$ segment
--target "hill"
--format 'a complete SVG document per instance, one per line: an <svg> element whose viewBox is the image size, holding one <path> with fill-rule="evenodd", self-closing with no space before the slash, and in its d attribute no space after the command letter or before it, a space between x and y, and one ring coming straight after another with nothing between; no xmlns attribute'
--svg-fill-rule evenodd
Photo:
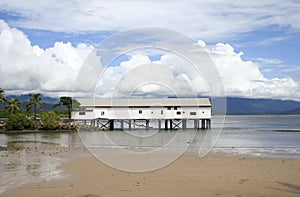
<svg viewBox="0 0 300 197"><path fill-rule="evenodd" d="M265 99L253 99L247 98L227 97L227 114L300 114L300 102L288 100L288 101L279 100ZM50 97L42 96L43 111L53 110L53 105L59 103L59 98L54 98ZM8 102L12 98L18 98L22 103L22 109L26 110L26 104L31 97L28 95L12 96L12 95L7 97ZM213 105L213 110L216 114L218 110L217 105ZM63 105L54 109L60 110L65 108ZM0 105L0 109L4 109L4 105Z"/></svg>
<svg viewBox="0 0 300 197"><path fill-rule="evenodd" d="M22 110L26 110L26 105L27 103L30 99L31 98L30 95L10 95L6 97L7 102L3 104L0 104L0 110L3 110L5 105L8 103L11 98L16 98L20 100L21 104L21 108ZM41 103L43 107L43 111L48 111L53 110L53 105L59 103L59 98L55 98L43 96L42 97ZM56 110L61 110L66 108L63 106L59 106L54 109Z"/></svg>
<svg viewBox="0 0 300 197"><path fill-rule="evenodd" d="M300 102L292 101L289 100L285 101L281 100L263 99L238 98L228 97L227 100L227 114L300 114Z"/></svg>

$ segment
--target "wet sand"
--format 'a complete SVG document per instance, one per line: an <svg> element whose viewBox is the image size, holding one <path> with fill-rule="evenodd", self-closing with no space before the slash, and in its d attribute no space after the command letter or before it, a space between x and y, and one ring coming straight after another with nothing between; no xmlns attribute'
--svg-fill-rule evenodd
<svg viewBox="0 0 300 197"><path fill-rule="evenodd" d="M4 130L0 129L0 134L20 134L37 133L63 133L76 132L76 130L68 129L49 130L36 129L32 129L16 130Z"/></svg>
<svg viewBox="0 0 300 197"><path fill-rule="evenodd" d="M216 154L210 154L204 158L200 158L195 155L190 153L186 154L167 166L161 169L144 173L132 173L116 170L104 164L85 152L85 156L77 158L78 150L69 152L73 155L73 159L65 162L59 168L63 170L68 176L58 180L46 180L36 183L27 184L9 191L3 192L0 196L83 196L87 197L106 196L300 196L300 160L282 159L271 159L244 157L233 157Z"/></svg>

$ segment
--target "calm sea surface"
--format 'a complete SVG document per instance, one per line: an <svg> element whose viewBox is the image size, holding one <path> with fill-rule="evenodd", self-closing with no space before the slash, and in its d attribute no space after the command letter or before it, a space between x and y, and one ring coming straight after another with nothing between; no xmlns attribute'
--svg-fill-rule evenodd
<svg viewBox="0 0 300 197"><path fill-rule="evenodd" d="M213 151L220 151L235 154L246 154L254 156L265 157L287 158L300 159L300 115L256 115L250 116L226 116L226 119L223 130Z"/></svg>
<svg viewBox="0 0 300 197"><path fill-rule="evenodd" d="M227 116L222 129L222 124L217 117L213 117L212 124L213 129L211 133L203 131L163 131L158 132L154 131L133 131L129 132L115 131L104 132L116 145L126 147L161 147L176 137L176 133L181 132L170 146L182 148L186 144L191 144L193 148L198 149L206 139L210 152L247 156L300 159L300 115L246 115L244 116ZM69 133L48 133L26 134L16 134L12 135L0 134L0 145L3 149L0 152L0 193L6 190L29 182L45 180L61 177L63 174L56 167L65 160L59 153L64 151L66 155L69 147L82 147L83 143L88 146L94 147L103 146L111 146L111 144L105 140L99 139L99 131L83 131L79 136L77 132ZM194 140L194 134L197 134Z"/></svg>

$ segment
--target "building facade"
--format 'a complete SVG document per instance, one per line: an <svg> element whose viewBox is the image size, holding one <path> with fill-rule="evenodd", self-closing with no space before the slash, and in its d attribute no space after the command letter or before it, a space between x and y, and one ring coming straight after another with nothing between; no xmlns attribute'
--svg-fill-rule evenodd
<svg viewBox="0 0 300 197"><path fill-rule="evenodd" d="M72 111L72 118L76 121L84 123L89 122L90 125L104 129L115 129L115 124L116 122L120 123L120 129L132 129L137 127L136 121L140 122L144 121L146 130L150 128L150 123L157 122L157 129L187 129L190 124L186 124L191 121L193 122L193 128L210 128L211 112L211 101L207 98L159 98L127 99L107 99L99 98L91 99L83 98L78 100L80 104L80 109Z"/></svg>

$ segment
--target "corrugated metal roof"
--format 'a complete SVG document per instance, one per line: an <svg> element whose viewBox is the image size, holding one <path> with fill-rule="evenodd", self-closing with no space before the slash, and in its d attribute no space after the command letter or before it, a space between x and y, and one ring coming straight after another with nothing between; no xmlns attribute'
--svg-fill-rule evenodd
<svg viewBox="0 0 300 197"><path fill-rule="evenodd" d="M98 107L96 106L103 107L141 107L148 106L146 107L161 106L187 106L185 107L192 106L204 106L209 107L211 106L210 99L208 98L140 98L138 99L134 98L128 99L124 99L98 98L77 98L81 105L79 106L84 107Z"/></svg>

